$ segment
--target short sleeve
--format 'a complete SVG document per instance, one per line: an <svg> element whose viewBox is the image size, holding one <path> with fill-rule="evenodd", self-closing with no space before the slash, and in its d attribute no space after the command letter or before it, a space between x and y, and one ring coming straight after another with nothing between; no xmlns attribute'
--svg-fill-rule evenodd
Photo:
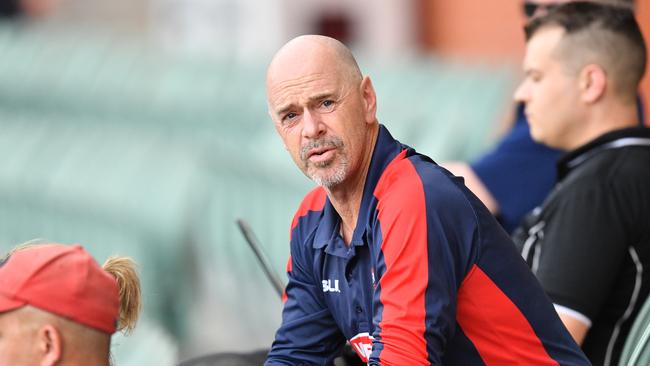
<svg viewBox="0 0 650 366"><path fill-rule="evenodd" d="M627 252L625 241L626 233L622 213L616 201L616 196L607 185L592 185L579 189L573 189L564 193L553 210L544 215L545 225L544 233L536 275L554 303L567 307L582 314L592 320L602 307L616 279L611 273L616 273Z"/></svg>

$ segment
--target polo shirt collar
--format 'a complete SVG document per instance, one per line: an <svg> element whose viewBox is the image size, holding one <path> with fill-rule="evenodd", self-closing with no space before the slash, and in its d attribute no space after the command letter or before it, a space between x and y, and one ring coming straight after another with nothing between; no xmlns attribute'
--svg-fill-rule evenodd
<svg viewBox="0 0 650 366"><path fill-rule="evenodd" d="M407 146L401 144L393 138L385 126L380 124L377 139L364 185L364 189L357 224L353 233L350 247L366 245L364 238L369 219L374 210L374 190L382 174L389 163L404 149L411 149ZM327 247L326 253L341 256L345 256L349 255L349 250L345 245L340 235L340 217L327 197L320 222L314 236L313 247L317 249Z"/></svg>
<svg viewBox="0 0 650 366"><path fill-rule="evenodd" d="M562 180L568 173L602 151L620 147L646 145L650 142L650 129L636 126L636 127L625 128L606 133L582 146L567 153L560 158L557 164L558 181Z"/></svg>

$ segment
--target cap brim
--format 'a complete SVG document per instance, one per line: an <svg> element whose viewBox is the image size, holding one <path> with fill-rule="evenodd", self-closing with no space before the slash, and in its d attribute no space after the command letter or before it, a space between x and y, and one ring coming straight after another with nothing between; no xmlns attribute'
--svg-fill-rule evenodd
<svg viewBox="0 0 650 366"><path fill-rule="evenodd" d="M14 310L27 304L23 301L21 301L9 298L4 295L0 293L0 313L2 313Z"/></svg>

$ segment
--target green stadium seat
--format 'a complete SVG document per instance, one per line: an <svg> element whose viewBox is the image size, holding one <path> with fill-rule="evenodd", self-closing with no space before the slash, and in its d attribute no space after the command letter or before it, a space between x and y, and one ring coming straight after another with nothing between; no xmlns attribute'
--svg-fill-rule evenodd
<svg viewBox="0 0 650 366"><path fill-rule="evenodd" d="M133 137L130 131L60 127L54 124L33 125L26 131L22 123L12 124L5 118L0 142L7 155L6 164L0 165L0 217L0 248L5 250L19 243L38 238L67 243L80 242L101 261L111 254L130 255L139 263L145 296L145 311L170 329L175 336L182 337L185 332L186 301L192 289L184 283L190 282L187 268L185 247L191 227L192 210L201 195L202 183L200 161L193 155L168 141L152 136ZM25 145L24 136L33 139Z"/></svg>
<svg viewBox="0 0 650 366"><path fill-rule="evenodd" d="M627 337L621 356L618 363L619 366L645 366L650 365L650 297L645 302L638 314Z"/></svg>

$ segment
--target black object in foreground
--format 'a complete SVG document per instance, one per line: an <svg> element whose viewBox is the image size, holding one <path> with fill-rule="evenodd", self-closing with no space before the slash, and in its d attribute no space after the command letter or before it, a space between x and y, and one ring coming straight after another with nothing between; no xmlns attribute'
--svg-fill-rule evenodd
<svg viewBox="0 0 650 366"><path fill-rule="evenodd" d="M248 353L221 353L202 356L179 363L178 366L261 366L265 361L268 350L261 350Z"/></svg>
<svg viewBox="0 0 650 366"><path fill-rule="evenodd" d="M284 285L277 273L273 271L272 267L268 258L263 251L258 241L247 222L242 219L237 219L236 222L247 242L254 253L266 275L267 279L269 280L279 296L282 296L284 289Z"/></svg>

